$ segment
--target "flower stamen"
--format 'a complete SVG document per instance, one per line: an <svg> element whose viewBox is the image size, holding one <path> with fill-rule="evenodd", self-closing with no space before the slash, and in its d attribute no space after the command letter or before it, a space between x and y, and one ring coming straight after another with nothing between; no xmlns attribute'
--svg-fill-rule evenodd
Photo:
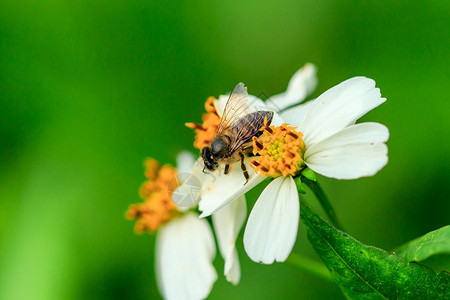
<svg viewBox="0 0 450 300"><path fill-rule="evenodd" d="M290 175L294 176L297 171L304 167L304 163L302 158L305 150L305 145L302 138L303 134L292 127L285 123L280 126L268 126L266 121L265 124L260 130L264 133L259 137L253 137L253 154L260 155L252 159L251 164L252 168L262 176L267 175L273 177Z"/></svg>
<svg viewBox="0 0 450 300"><path fill-rule="evenodd" d="M146 231L153 232L157 230L162 225L168 222L179 213L171 197L172 192L179 185L176 179L176 169L168 164L161 166L155 159L147 159L145 162L145 175L148 180L143 183L139 190L140 197L144 200L142 203L130 205L125 218L132 220L137 220L135 226L135 232L140 234Z"/></svg>
<svg viewBox="0 0 450 300"><path fill-rule="evenodd" d="M202 124L190 123L185 123L186 126L190 128L195 130L195 136L194 147L200 150L209 145L212 140L216 136L217 129L220 123L220 118L215 108L214 103L217 100L213 97L209 97L205 104L205 109L207 113L203 114L202 118L203 122Z"/></svg>

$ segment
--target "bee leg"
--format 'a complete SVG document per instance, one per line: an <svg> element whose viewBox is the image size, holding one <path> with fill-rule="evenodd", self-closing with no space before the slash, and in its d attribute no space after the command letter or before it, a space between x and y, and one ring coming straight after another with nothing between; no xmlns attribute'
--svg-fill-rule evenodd
<svg viewBox="0 0 450 300"><path fill-rule="evenodd" d="M230 165L228 164L226 164L225 167L224 173L225 175L228 174Z"/></svg>
<svg viewBox="0 0 450 300"><path fill-rule="evenodd" d="M246 183L244 185L248 183L249 177L249 175L246 167L244 161L245 156L240 151L239 154L241 158L241 168L243 172L244 176L246 180Z"/></svg>
<svg viewBox="0 0 450 300"><path fill-rule="evenodd" d="M254 148L251 146L247 147L242 149L243 154L244 153L249 157L254 157L255 155L252 150Z"/></svg>

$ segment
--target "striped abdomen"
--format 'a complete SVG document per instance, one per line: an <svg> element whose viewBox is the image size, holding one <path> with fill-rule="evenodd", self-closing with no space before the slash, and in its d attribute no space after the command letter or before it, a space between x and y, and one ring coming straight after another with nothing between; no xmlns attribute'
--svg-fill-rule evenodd
<svg viewBox="0 0 450 300"><path fill-rule="evenodd" d="M232 138L232 142L230 146L229 152L232 153L244 144L248 143L252 140L253 136L259 136L262 132L259 130L263 127L265 118L267 118L267 124L270 125L273 117L273 112L269 111L258 111L246 115L242 118L233 126L231 140Z"/></svg>

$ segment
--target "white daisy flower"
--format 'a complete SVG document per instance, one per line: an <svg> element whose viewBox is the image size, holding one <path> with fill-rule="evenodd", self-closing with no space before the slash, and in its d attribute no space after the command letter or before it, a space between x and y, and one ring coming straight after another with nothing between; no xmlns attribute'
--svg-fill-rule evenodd
<svg viewBox="0 0 450 300"><path fill-rule="evenodd" d="M251 159L253 168L250 175L247 185L238 167L228 175L218 177L215 181L205 180L202 189L202 198L198 206L204 217L216 212L266 178L276 177L266 188L258 199L249 217L244 235L244 244L246 251L252 260L268 264L274 261L282 262L288 257L296 240L299 218L299 209L298 194L293 176L306 167L324 176L339 179L353 179L373 175L386 165L388 159L386 142L389 136L388 130L384 125L376 123L367 123L355 124L356 120L385 101L373 80L363 77L356 77L345 81L327 91L312 102L293 108L280 115L287 122L297 127L292 127L277 120L265 128L262 136L254 141L254 153L261 156Z"/></svg>
<svg viewBox="0 0 450 300"><path fill-rule="evenodd" d="M178 185L178 180L184 172L188 172L192 170L194 160L191 154L182 151L178 156L178 170L168 165L161 166L154 160L150 159L146 161L146 176L148 180L141 185L140 194L145 202L135 205L131 205L127 213L128 219L137 219L135 230L138 234L147 231L157 233L156 246L156 276L159 289L165 299L204 299L208 296L217 277L216 272L212 263L215 257L216 251L213 233L206 219L199 219L197 213L178 209L171 197L173 191Z"/></svg>
<svg viewBox="0 0 450 300"><path fill-rule="evenodd" d="M180 186L175 192L180 197L180 206L190 205L199 201L201 195L206 196L208 200L199 203L199 209L205 213L201 216L212 215L212 210L216 211L246 192L264 180L265 179L259 176L249 167L248 170L250 177L246 185L240 166L240 162L236 162L230 166L230 174L224 175L224 166L219 167L216 171L206 175L202 172L204 167L202 158L199 158L196 163L192 172L192 177L196 178L202 187L201 193L193 192L190 184ZM289 114L294 108L279 114L277 113L301 102L314 90L317 84L316 69L313 64L307 63L292 76L289 83L286 91L280 94L272 96L265 102L253 95L249 95L247 99L248 105L251 110L271 110L275 112L272 120L272 124L280 125L284 122L283 118L284 114ZM216 134L218 126L228 99L230 95L223 95L216 99L210 96L205 105L207 113L203 115L203 124L186 123L187 126L196 130L196 135L194 145L199 150L208 145ZM216 201L215 195L224 195L227 200L225 204L221 200ZM246 158L245 162L247 166L251 159ZM237 190L236 187L245 188ZM230 185L235 188L229 189ZM220 207L216 207L218 203Z"/></svg>
<svg viewBox="0 0 450 300"><path fill-rule="evenodd" d="M240 278L240 270L237 252L235 246L235 241L244 222L246 217L246 203L242 192L239 196L233 197L239 199L225 207L213 215L213 223L217 238L221 254L225 261L225 268L224 273L228 281L237 284ZM315 66L311 64L307 64L293 75L285 92L271 97L268 101L264 102L255 96L249 95L248 100L249 106L254 110L261 109L279 111L286 108L301 102L317 86L316 71ZM201 157L195 164L190 176L184 182L174 193L175 202L181 208L191 206L198 202L201 194L197 192L202 186L206 186L211 182L223 180L223 169L207 176L203 172L203 162ZM228 99L229 95L222 95L217 100L212 97L208 99L205 105L207 113L203 115L203 124L186 123L188 127L195 129L197 133L194 145L200 150L209 143L215 135L223 112ZM250 188L261 182L260 176L252 176L251 181L246 186ZM241 169L235 165L231 167L231 172L239 174L238 181L242 180L242 173L237 171ZM282 120L276 113L273 119L274 123L281 124ZM236 179L238 176L230 176L226 175L227 179ZM239 183L241 187L243 183Z"/></svg>
<svg viewBox="0 0 450 300"><path fill-rule="evenodd" d="M247 210L245 198L243 195L232 203L212 216L214 231L216 235L221 255L225 261L224 274L227 280L235 285L240 282L240 267L238 255L235 246L235 242L240 231L247 216ZM178 166L183 165L183 168L179 175L180 181L184 183L176 189L172 195L172 199L180 211L185 211L192 207L197 205L198 201L193 199L200 195L201 185L200 179L205 175L200 171L198 167L194 167L194 160L192 154L188 153L189 154L179 155ZM195 164L200 165L199 160Z"/></svg>

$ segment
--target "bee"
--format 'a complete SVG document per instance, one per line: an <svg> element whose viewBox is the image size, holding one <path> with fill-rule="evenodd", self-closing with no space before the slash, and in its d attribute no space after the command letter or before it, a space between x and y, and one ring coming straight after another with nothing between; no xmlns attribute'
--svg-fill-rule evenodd
<svg viewBox="0 0 450 300"><path fill-rule="evenodd" d="M224 174L228 174L230 163L240 160L242 171L247 183L249 178L249 174L244 163L244 158L252 153L252 138L260 136L262 133L261 129L264 124L264 120L267 119L267 125L270 125L274 113L271 111L254 111L253 113L247 103L248 94L247 89L243 83L239 83L230 95L227 101L216 135L209 145L202 149L201 154L206 169L213 171L219 167L219 164L225 164Z"/></svg>

